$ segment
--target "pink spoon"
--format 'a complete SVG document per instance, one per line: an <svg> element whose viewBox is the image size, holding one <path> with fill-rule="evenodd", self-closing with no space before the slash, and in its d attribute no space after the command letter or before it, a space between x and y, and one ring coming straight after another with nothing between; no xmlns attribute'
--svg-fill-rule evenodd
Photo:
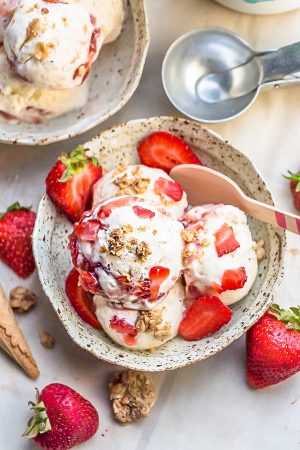
<svg viewBox="0 0 300 450"><path fill-rule="evenodd" d="M184 164L175 167L171 170L170 175L175 181L180 183L188 195L190 205L198 205L210 203L219 204L221 203L235 206L239 208L249 215L257 219L300 235L300 216L284 211L272 206L263 203L246 196L236 183L226 176L216 171L203 166L190 164Z"/></svg>

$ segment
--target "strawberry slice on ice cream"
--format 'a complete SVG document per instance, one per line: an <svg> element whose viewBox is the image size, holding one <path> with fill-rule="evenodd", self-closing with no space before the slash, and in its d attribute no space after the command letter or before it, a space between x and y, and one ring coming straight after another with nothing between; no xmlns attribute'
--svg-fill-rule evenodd
<svg viewBox="0 0 300 450"><path fill-rule="evenodd" d="M155 266L150 269L149 275L150 283L150 297L151 301L157 300L157 296L159 291L160 286L168 277L170 273L170 271L168 268L159 266Z"/></svg>
<svg viewBox="0 0 300 450"><path fill-rule="evenodd" d="M175 201L180 201L182 198L183 194L183 190L180 184L181 183L176 183L161 177L157 180L156 180L154 188L156 193L160 193L164 194L170 198Z"/></svg>
<svg viewBox="0 0 300 450"><path fill-rule="evenodd" d="M229 322L232 316L232 312L230 308L223 304L219 298L215 296L206 296L204 297L199 297L190 307L187 312L179 327L179 333L185 340L190 341L199 340L207 336L216 332L226 324Z"/></svg>
<svg viewBox="0 0 300 450"><path fill-rule="evenodd" d="M233 230L232 226L231 228L227 223L223 223L225 224L215 233L215 245L218 256L221 257L226 254L231 253L241 246L240 245L235 238Z"/></svg>
<svg viewBox="0 0 300 450"><path fill-rule="evenodd" d="M164 131L158 131L151 134L139 143L138 152L142 163L150 167L159 168L168 173L175 166L181 164L202 164L189 146L181 139L174 135Z"/></svg>

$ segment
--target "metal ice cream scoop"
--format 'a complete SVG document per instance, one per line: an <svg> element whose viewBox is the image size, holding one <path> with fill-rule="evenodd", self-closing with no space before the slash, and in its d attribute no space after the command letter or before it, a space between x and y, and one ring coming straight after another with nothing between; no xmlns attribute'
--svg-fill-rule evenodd
<svg viewBox="0 0 300 450"><path fill-rule="evenodd" d="M198 94L202 100L208 103L215 103L243 96L255 90L264 83L281 80L286 76L294 73L300 71L300 41L277 50L259 54L253 57L247 62L232 69L213 73L204 76L198 81L197 88Z"/></svg>
<svg viewBox="0 0 300 450"><path fill-rule="evenodd" d="M202 28L190 32L180 37L171 45L166 54L162 68L162 78L165 91L170 100L176 108L186 115L194 119L209 123L223 122L238 116L251 106L261 89L290 85L300 82L300 53L300 42L277 50L257 52L243 39L231 31L219 28Z"/></svg>

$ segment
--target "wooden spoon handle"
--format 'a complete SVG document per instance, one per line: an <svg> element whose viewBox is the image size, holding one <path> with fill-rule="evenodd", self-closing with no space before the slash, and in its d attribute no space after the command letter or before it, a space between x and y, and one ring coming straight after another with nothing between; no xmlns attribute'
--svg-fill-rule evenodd
<svg viewBox="0 0 300 450"><path fill-rule="evenodd" d="M271 224L297 234L300 234L300 216L281 210L276 207L271 206L252 199L247 197L244 204L244 210L248 215L252 216L257 219Z"/></svg>

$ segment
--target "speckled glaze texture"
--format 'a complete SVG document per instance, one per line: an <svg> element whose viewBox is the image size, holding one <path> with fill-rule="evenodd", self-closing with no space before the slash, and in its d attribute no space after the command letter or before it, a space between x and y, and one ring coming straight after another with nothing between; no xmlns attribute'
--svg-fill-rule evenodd
<svg viewBox="0 0 300 450"><path fill-rule="evenodd" d="M0 121L0 142L7 143L29 145L44 145L63 140L82 133L103 122L120 110L129 100L138 86L142 73L149 45L149 33L147 16L143 0L128 0L122 32L118 39L112 43L104 46L101 50L98 58L92 67L90 78L90 90L88 102L81 110L74 111L42 124L10 123Z"/></svg>
<svg viewBox="0 0 300 450"><path fill-rule="evenodd" d="M285 246L285 233L261 222L249 218L253 239L265 239L266 258L260 262L258 277L248 296L233 306L234 315L231 322L214 335L196 342L187 342L178 337L160 347L152 353L132 351L120 347L112 342L107 336L85 324L75 312L70 305L64 291L64 280L71 267L71 260L67 247L71 225L63 215L59 213L48 197L44 195L40 204L33 239L35 257L41 283L55 310L71 338L81 347L102 360L137 370L160 371L175 369L208 358L226 347L241 335L261 317L272 301L283 275L283 257ZM138 142L148 134L157 130L166 130L179 136L192 146L205 165L220 171L236 181L248 196L273 205L272 197L263 180L249 159L213 132L192 121L167 117L157 117L149 119L127 122L106 131L86 144L91 153L95 155L106 169L111 170L120 162L125 160L134 165L139 161L136 149Z"/></svg>

